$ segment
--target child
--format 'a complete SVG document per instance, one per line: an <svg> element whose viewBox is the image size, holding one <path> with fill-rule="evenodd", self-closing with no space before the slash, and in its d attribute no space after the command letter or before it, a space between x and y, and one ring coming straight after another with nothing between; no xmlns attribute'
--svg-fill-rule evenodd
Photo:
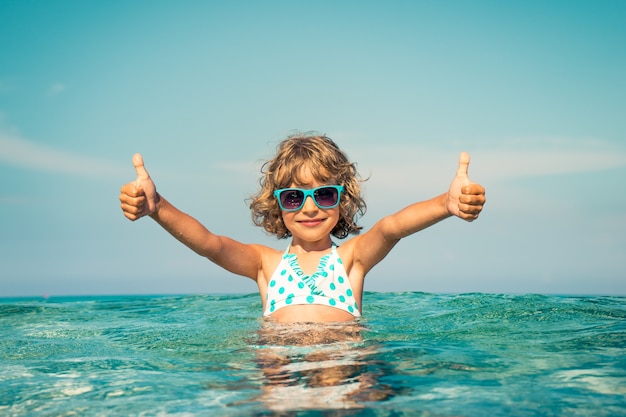
<svg viewBox="0 0 626 417"><path fill-rule="evenodd" d="M361 316L364 278L369 271L386 256L399 240L453 215L470 222L477 218L486 200L484 187L470 181L467 174L470 155L461 152L457 173L447 192L430 200L413 204L377 222L369 231L359 234L361 228L356 223L357 217L364 214L366 206L360 194L360 178L354 165L330 138L317 135L299 134L287 138L279 144L276 156L263 166L260 192L253 196L250 206L254 223L280 238L291 238L290 244L284 252L262 245L241 243L227 237L213 234L195 219L177 209L158 193L139 153L132 157L138 179L123 186L120 195L121 206L125 216L133 221L148 215L172 235L195 252L233 273L251 278L257 283L263 304L263 315L277 322L347 322ZM338 248L330 235L342 239L350 234L357 234Z"/></svg>

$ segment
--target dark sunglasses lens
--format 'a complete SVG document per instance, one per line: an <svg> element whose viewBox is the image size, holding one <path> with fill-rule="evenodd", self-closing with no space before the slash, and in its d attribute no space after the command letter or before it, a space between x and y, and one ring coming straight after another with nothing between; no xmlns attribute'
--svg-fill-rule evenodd
<svg viewBox="0 0 626 417"><path fill-rule="evenodd" d="M287 210L291 210L299 208L302 204L304 195L302 191L296 190L287 190L280 193L280 201L283 208Z"/></svg>
<svg viewBox="0 0 626 417"><path fill-rule="evenodd" d="M315 191L314 196L316 201L319 206L324 207L330 207L336 205L338 200L338 192L336 188L330 187L325 187L319 189Z"/></svg>

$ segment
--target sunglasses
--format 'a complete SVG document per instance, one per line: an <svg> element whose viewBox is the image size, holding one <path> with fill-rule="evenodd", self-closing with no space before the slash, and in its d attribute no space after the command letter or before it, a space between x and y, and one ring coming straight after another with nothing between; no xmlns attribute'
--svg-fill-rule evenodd
<svg viewBox="0 0 626 417"><path fill-rule="evenodd" d="M278 200L281 210L286 211L298 211L303 207L307 197L311 196L316 205L321 209L328 209L336 207L339 203L340 195L344 190L344 186L334 185L324 186L311 189L287 188L274 191L274 195Z"/></svg>

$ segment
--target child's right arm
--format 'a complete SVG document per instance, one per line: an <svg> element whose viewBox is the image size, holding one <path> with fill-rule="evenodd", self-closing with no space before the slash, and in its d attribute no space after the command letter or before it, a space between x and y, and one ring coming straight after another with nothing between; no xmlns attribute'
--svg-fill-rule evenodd
<svg viewBox="0 0 626 417"><path fill-rule="evenodd" d="M145 168L140 154L135 154L132 159L137 173L137 179L123 186L119 197L124 215L129 219L133 221L145 216L149 216L153 219L174 237L198 254L207 258L218 265L236 274L246 276L256 280L261 267L261 255L259 247L254 245L246 245L224 236L215 235L194 218L179 210L156 192L156 187Z"/></svg>

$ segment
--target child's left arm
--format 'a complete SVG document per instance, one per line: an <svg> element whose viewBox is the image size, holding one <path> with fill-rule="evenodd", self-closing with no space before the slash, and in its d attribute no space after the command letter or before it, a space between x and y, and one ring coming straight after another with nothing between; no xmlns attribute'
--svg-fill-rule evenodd
<svg viewBox="0 0 626 417"><path fill-rule="evenodd" d="M360 266L363 276L374 266L384 258L399 240L439 222L453 215L470 222L477 219L486 201L485 190L481 185L471 182L468 176L469 154L465 152L460 154L457 172L449 188L448 192L429 200L413 204L392 215L385 217L375 224L372 229L354 239L353 256L355 264Z"/></svg>
<svg viewBox="0 0 626 417"><path fill-rule="evenodd" d="M459 157L459 163L455 177L451 183L448 192L427 201L416 203L382 220L378 224L380 236L377 238L394 242L426 228L444 219L453 215L470 222L477 219L486 201L484 188L480 185L472 182L468 176L468 169L470 158L468 152L462 152Z"/></svg>

